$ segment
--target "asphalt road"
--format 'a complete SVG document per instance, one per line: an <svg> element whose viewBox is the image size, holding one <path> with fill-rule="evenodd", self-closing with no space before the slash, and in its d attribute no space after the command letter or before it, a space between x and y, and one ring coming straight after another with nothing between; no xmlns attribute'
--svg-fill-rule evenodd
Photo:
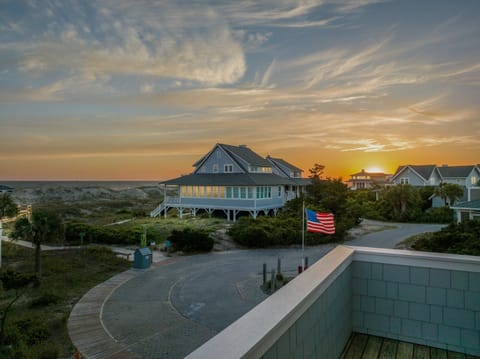
<svg viewBox="0 0 480 359"><path fill-rule="evenodd" d="M281 258L283 271L293 276L301 262L302 252L300 248L288 249L242 250L191 256L179 258L176 262L149 270L127 282L110 295L104 304L102 318L105 327L115 339L129 346L129 351L141 358L182 358L248 311L267 297L261 290L263 263L267 263L268 271L276 268L277 258ZM410 236L419 233L438 230L442 227L437 225L397 224L395 228L369 234L342 244L349 245L394 248L397 243ZM306 248L305 253L312 264L335 247L334 243L320 246Z"/></svg>

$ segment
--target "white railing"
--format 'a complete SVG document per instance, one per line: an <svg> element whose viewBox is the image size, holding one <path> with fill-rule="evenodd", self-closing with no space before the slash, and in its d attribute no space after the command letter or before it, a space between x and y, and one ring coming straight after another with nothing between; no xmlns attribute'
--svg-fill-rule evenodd
<svg viewBox="0 0 480 359"><path fill-rule="evenodd" d="M165 205L163 201L162 203L153 210L151 211L150 216L153 218L159 216L165 208Z"/></svg>

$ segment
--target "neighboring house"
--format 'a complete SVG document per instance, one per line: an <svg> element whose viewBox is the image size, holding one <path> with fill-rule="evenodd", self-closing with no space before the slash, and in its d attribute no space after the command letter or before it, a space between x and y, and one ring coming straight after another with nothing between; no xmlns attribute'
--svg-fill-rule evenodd
<svg viewBox="0 0 480 359"><path fill-rule="evenodd" d="M476 199L480 199L480 188L478 184L480 180L480 168L474 165L464 166L450 166L444 165L438 168L440 173L442 177L442 182L456 184L461 185L464 189L464 196L458 200L460 201L471 201Z"/></svg>
<svg viewBox="0 0 480 359"><path fill-rule="evenodd" d="M409 184L416 187L433 186L438 186L441 182L441 176L436 165L407 165L405 166L400 166L392 177L391 182L396 185L399 184Z"/></svg>
<svg viewBox="0 0 480 359"><path fill-rule="evenodd" d="M480 220L480 198L475 200L466 202L461 202L451 207L455 212L456 216L457 222L461 222L463 220L468 219L473 220L475 219Z"/></svg>
<svg viewBox="0 0 480 359"><path fill-rule="evenodd" d="M464 190L464 196L458 201L471 201L476 199L480 199L480 186L478 186L480 178L480 169L477 165L457 166L452 166L444 165L440 166L432 165L408 165L399 167L391 180L393 184L409 184L416 187L433 186L438 186L442 183L450 183L460 185ZM444 206L444 200L436 196L432 195L432 207L439 207Z"/></svg>
<svg viewBox="0 0 480 359"><path fill-rule="evenodd" d="M392 175L379 172L366 172L363 168L362 171L351 175L350 174L351 178L346 182L351 190L368 189L374 188L378 186L383 186L387 184Z"/></svg>
<svg viewBox="0 0 480 359"><path fill-rule="evenodd" d="M150 213L153 218L162 214L166 217L169 208L176 208L182 218L183 210L188 209L194 217L200 209L210 214L217 210L222 210L226 215L228 220L235 221L239 212L248 212L254 219L261 211L267 216L271 211L275 216L287 201L295 198L304 190L310 180L301 178L302 170L281 159L263 158L245 145L235 146L223 144L216 144L213 149L193 164L195 170L190 174L159 183L164 188L164 201Z"/></svg>
<svg viewBox="0 0 480 359"><path fill-rule="evenodd" d="M13 188L5 185L1 185L0 183L0 194L9 193L13 192Z"/></svg>

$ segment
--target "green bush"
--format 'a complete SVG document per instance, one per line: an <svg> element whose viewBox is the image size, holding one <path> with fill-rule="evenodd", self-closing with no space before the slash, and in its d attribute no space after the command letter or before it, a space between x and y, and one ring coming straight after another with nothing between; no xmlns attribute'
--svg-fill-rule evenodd
<svg viewBox="0 0 480 359"><path fill-rule="evenodd" d="M234 241L241 245L252 248L264 248L274 246L299 245L302 243L302 223L301 218L290 217L259 217L256 219L249 217L242 217L230 228L228 233L232 237ZM305 244L312 245L330 242L336 238L335 235L326 235L305 232ZM341 221L336 223L337 228L337 232L343 232L344 229L350 225Z"/></svg>
<svg viewBox="0 0 480 359"><path fill-rule="evenodd" d="M3 359L55 359L59 358L60 354L60 348L55 342L46 341L33 345L28 345L22 342L21 341L18 345L5 347L0 349L0 357Z"/></svg>
<svg viewBox="0 0 480 359"><path fill-rule="evenodd" d="M203 230L196 230L189 228L182 230L173 230L171 234L168 238L172 245L174 251L193 252L207 252L212 250L214 244L214 240L210 237L208 232Z"/></svg>
<svg viewBox="0 0 480 359"><path fill-rule="evenodd" d="M96 226L79 223L67 223L65 230L65 238L67 243L74 244L80 243L80 233L85 233L84 238L84 243L117 244L138 244L142 232L141 228L135 228L115 226L116 227L110 226L107 227L103 226Z"/></svg>
<svg viewBox="0 0 480 359"><path fill-rule="evenodd" d="M435 252L442 252L463 254L476 255L480 255L480 220L475 220L473 221L464 221L460 223L453 223L440 231L436 232L429 236L424 236L415 242L412 247L417 250Z"/></svg>
<svg viewBox="0 0 480 359"><path fill-rule="evenodd" d="M59 291L52 288L48 288L50 289L45 290L40 296L32 300L31 305L33 307L42 307L47 306L61 302L63 299L62 293L59 292Z"/></svg>
<svg viewBox="0 0 480 359"><path fill-rule="evenodd" d="M48 325L48 321L44 317L37 315L32 315L30 314L11 322L6 329L6 335L5 342L10 345L15 346L20 345L23 343L29 346L35 345L48 339L51 335L51 330Z"/></svg>
<svg viewBox="0 0 480 359"><path fill-rule="evenodd" d="M451 223L454 219L454 213L452 209L448 207L438 207L436 208L431 208L427 210L418 218L418 222L427 223Z"/></svg>

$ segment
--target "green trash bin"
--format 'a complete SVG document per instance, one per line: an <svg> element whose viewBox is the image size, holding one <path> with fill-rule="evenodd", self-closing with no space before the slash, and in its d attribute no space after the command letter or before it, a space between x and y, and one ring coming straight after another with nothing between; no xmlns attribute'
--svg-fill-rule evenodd
<svg viewBox="0 0 480 359"><path fill-rule="evenodd" d="M139 248L135 250L134 255L134 268L139 269L146 269L150 267L152 262L152 253L150 249L146 247L142 248Z"/></svg>

